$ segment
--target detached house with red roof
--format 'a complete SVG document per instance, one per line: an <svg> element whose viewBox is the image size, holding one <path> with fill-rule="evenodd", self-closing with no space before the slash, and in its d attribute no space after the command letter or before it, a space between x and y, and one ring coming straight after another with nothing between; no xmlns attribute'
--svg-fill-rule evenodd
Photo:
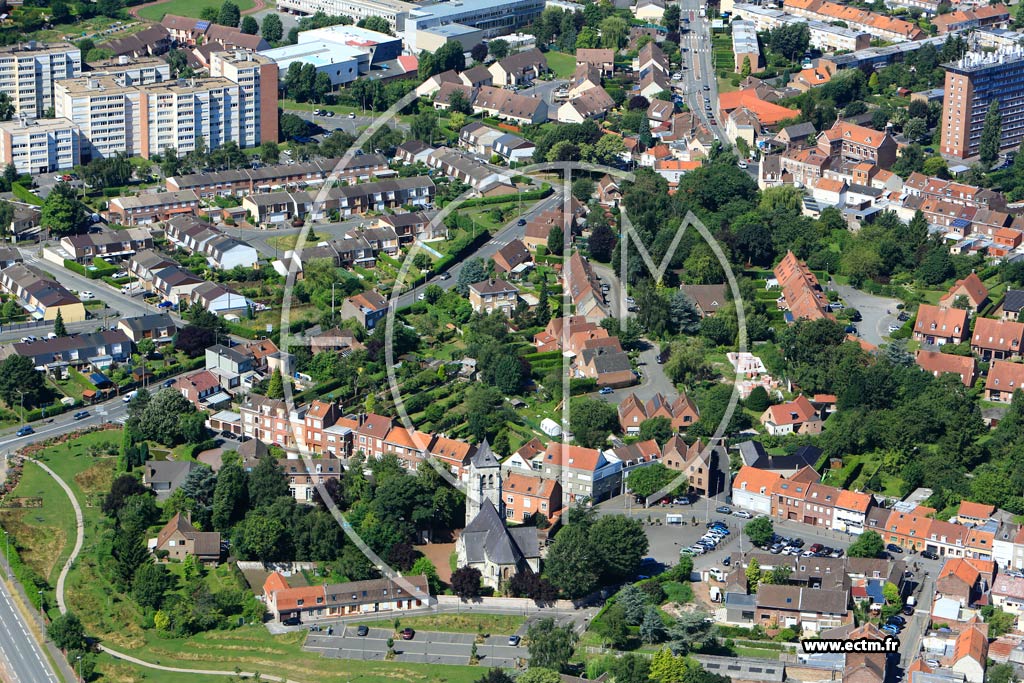
<svg viewBox="0 0 1024 683"><path fill-rule="evenodd" d="M896 142L888 133L871 129L844 121L837 121L832 128L822 132L818 139L818 148L824 155L846 161L867 161L884 169L889 169L896 160L898 146Z"/></svg>
<svg viewBox="0 0 1024 683"><path fill-rule="evenodd" d="M431 600L427 578L422 575L300 587L290 587L283 576L275 570L268 577L263 585L265 604L276 620L283 621L296 617L306 624L347 615L374 614L382 612L406 612L430 606Z"/></svg>
<svg viewBox="0 0 1024 683"><path fill-rule="evenodd" d="M1014 391L1024 388L1024 364L1016 363L1004 360L995 360L990 367L985 386L985 399L993 401L1007 403L1011 401Z"/></svg>
<svg viewBox="0 0 1024 683"><path fill-rule="evenodd" d="M1024 339L1024 322L1020 322L977 317L974 326L974 333L971 340L971 350L985 361L994 360L1001 360L1019 356L1021 352L1021 344Z"/></svg>
<svg viewBox="0 0 1024 683"><path fill-rule="evenodd" d="M947 343L958 344L967 339L969 334L968 325L968 312L962 309L941 307L928 304L920 304L913 332L915 340L940 346Z"/></svg>
<svg viewBox="0 0 1024 683"><path fill-rule="evenodd" d="M987 288L976 273L972 272L968 277L957 281L939 301L939 306L952 307L962 297L971 313L977 313L989 300L989 293Z"/></svg>
<svg viewBox="0 0 1024 683"><path fill-rule="evenodd" d="M937 377L943 374L953 374L958 376L963 384L968 387L973 386L977 375L977 366L975 356L959 356L951 354L947 354L937 351L929 351L919 349L916 354L915 359L916 364L923 370Z"/></svg>
<svg viewBox="0 0 1024 683"><path fill-rule="evenodd" d="M800 394L795 400L769 407L761 416L760 421L765 427L769 434L776 436L791 434L817 434L821 432L822 422L820 415L808 399Z"/></svg>
<svg viewBox="0 0 1024 683"><path fill-rule="evenodd" d="M221 559L221 536L219 532L199 532L191 524L188 515L179 512L175 514L161 530L152 546L154 552L161 556L166 552L166 558L182 561L191 556L195 556L200 562L215 564Z"/></svg>

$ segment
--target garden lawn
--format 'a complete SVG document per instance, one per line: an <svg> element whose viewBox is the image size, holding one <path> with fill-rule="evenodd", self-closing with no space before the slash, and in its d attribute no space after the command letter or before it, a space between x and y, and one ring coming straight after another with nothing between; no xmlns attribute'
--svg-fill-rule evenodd
<svg viewBox="0 0 1024 683"><path fill-rule="evenodd" d="M169 2L142 8L138 13L141 18L159 22L165 14L172 14L182 16L198 18L203 9L210 7L220 8L222 3L217 0L170 0ZM253 0L234 0L240 10L244 12L254 6Z"/></svg>
<svg viewBox="0 0 1024 683"><path fill-rule="evenodd" d="M410 627L416 630L452 633L474 633L481 632L491 634L514 634L524 622L523 616L503 614L501 615L493 614L462 613L460 614L438 614L426 616L410 617L400 617L400 628ZM363 622L369 627L382 627L382 620ZM383 615L383 623L386 626L394 621L389 615Z"/></svg>
<svg viewBox="0 0 1024 683"><path fill-rule="evenodd" d="M574 73L576 66L576 60L574 55L553 51L551 51L546 54L548 65L557 78L564 79L570 78Z"/></svg>

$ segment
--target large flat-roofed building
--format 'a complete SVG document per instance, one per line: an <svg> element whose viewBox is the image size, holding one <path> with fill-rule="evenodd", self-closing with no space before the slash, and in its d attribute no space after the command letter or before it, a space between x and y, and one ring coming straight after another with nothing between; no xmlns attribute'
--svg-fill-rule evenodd
<svg viewBox="0 0 1024 683"><path fill-rule="evenodd" d="M402 55L403 50L401 38L352 25L336 25L327 27L298 32L298 44L310 42L324 42L358 48L369 55L371 64L375 64L395 59Z"/></svg>
<svg viewBox="0 0 1024 683"><path fill-rule="evenodd" d="M277 65L269 58L251 53L233 51L213 54L211 61L212 78L171 81L146 85L130 85L123 76L89 76L58 81L55 86L55 110L57 116L69 119L80 128L82 135L82 156L86 159L111 156L119 152L150 158L173 146L181 154L193 150L200 135L209 149L216 149L231 140L243 147L255 146L266 140L277 140Z"/></svg>
<svg viewBox="0 0 1024 683"><path fill-rule="evenodd" d="M280 0L277 6L280 10L299 15L310 15L322 13L328 16L350 16L356 21L376 15L386 20L393 29L401 31L404 27L404 22L410 11L416 9L418 5L400 0Z"/></svg>
<svg viewBox="0 0 1024 683"><path fill-rule="evenodd" d="M956 158L972 157L978 153L986 115L991 103L997 100L1001 116L1000 149L1018 146L1024 138L1024 50L1018 47L989 53L972 51L958 61L942 65L946 72L943 109L940 153Z"/></svg>
<svg viewBox="0 0 1024 683"><path fill-rule="evenodd" d="M759 46L755 22L746 20L735 20L731 22L734 59L734 69L738 74L742 70L745 62L749 62L750 72L755 73L762 71L761 51Z"/></svg>
<svg viewBox="0 0 1024 683"><path fill-rule="evenodd" d="M492 38L508 34L538 18L545 8L545 0L463 0L459 2L448 2L425 6L419 6L410 11L405 21L404 32L407 46L414 53L418 52L417 35L419 31L430 30L454 24L459 24L481 30L484 38Z"/></svg>
<svg viewBox="0 0 1024 683"><path fill-rule="evenodd" d="M60 79L79 77L82 72L82 58L80 49L69 43L56 43L48 44L29 41L24 44L0 48L0 91L9 96L16 112L33 118L44 117L48 109L53 106L54 82Z"/></svg>
<svg viewBox="0 0 1024 683"><path fill-rule="evenodd" d="M158 57L149 56L134 58L123 55L116 58L89 63L90 75L104 75L121 77L126 85L146 85L170 81L170 66L166 61Z"/></svg>
<svg viewBox="0 0 1024 683"><path fill-rule="evenodd" d="M287 71L292 63L312 64L318 73L326 73L334 87L350 83L369 72L370 62L368 54L358 48L321 41L306 42L274 48L263 52L262 55L275 61L282 71Z"/></svg>
<svg viewBox="0 0 1024 683"><path fill-rule="evenodd" d="M19 117L12 121L0 123L0 165L13 164L19 174L33 174L70 169L81 163L81 151L80 130L72 121L63 118L34 120Z"/></svg>

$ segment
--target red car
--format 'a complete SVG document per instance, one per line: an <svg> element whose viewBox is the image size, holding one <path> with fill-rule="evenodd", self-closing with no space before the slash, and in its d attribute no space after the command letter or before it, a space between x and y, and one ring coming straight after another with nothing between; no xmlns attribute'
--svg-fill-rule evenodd
<svg viewBox="0 0 1024 683"><path fill-rule="evenodd" d="M414 629L407 627L400 632L401 638L404 640L413 640L415 633Z"/></svg>

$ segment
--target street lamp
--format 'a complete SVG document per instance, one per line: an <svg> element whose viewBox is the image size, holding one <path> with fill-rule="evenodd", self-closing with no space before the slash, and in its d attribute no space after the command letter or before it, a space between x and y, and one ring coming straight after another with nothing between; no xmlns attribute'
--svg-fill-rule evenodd
<svg viewBox="0 0 1024 683"><path fill-rule="evenodd" d="M77 654L76 659L78 677L78 681L81 683L82 679L81 668L81 664L82 656Z"/></svg>
<svg viewBox="0 0 1024 683"><path fill-rule="evenodd" d="M38 589L39 600L40 606L40 616L44 618L44 604L43 591Z"/></svg>
<svg viewBox="0 0 1024 683"><path fill-rule="evenodd" d="M28 421L25 419L24 406L24 393L22 389L15 389L19 395L20 401L20 407L22 422L24 424Z"/></svg>

